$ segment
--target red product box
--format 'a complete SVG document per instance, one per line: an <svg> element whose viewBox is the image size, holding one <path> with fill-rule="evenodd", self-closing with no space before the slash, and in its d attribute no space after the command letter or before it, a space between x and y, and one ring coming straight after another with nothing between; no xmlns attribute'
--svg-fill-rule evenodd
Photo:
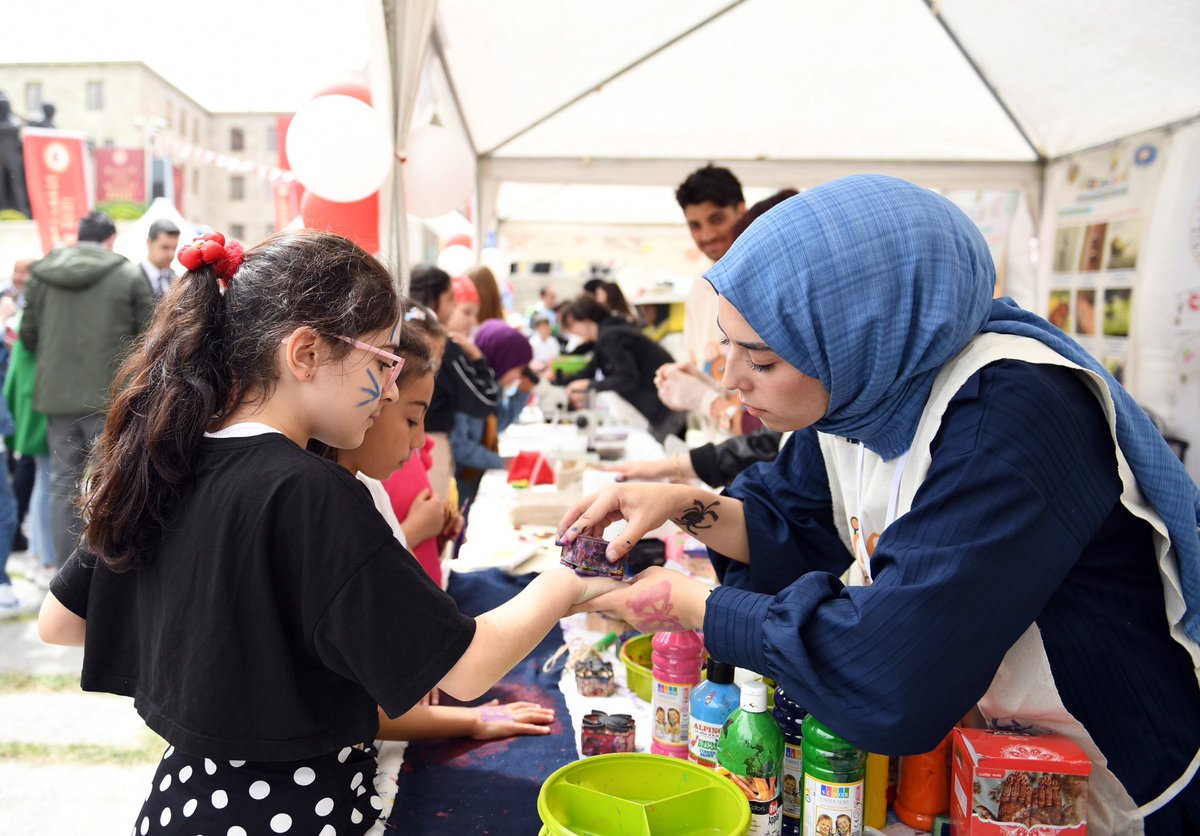
<svg viewBox="0 0 1200 836"><path fill-rule="evenodd" d="M1086 834L1088 782L1092 764L1075 743L1064 736L1039 732L1013 733L979 729L956 729L953 742L952 829L956 836L977 836L981 834L1038 834L1042 836L1065 834Z"/></svg>

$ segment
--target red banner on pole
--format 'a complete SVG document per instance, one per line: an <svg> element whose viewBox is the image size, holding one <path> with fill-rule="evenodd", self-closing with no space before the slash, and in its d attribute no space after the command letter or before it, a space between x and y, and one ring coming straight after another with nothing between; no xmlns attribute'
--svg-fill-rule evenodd
<svg viewBox="0 0 1200 836"><path fill-rule="evenodd" d="M44 129L27 128L22 131L27 184L33 216L38 226L44 249L47 253L55 247L74 244L77 240L78 222L90 209L86 171L87 164L85 139L84 135Z"/></svg>
<svg viewBox="0 0 1200 836"><path fill-rule="evenodd" d="M145 153L143 149L111 148L101 148L94 151L96 194L97 203L119 200L141 203L146 203L146 193L145 189L146 171Z"/></svg>

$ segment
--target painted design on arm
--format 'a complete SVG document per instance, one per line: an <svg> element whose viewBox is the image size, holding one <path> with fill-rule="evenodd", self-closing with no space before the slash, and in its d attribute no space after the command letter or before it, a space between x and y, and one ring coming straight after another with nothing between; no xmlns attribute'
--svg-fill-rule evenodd
<svg viewBox="0 0 1200 836"><path fill-rule="evenodd" d="M507 708L491 707L484 706L479 709L481 722L490 723L508 722L513 720L513 715Z"/></svg>
<svg viewBox="0 0 1200 836"><path fill-rule="evenodd" d="M671 602L671 586L667 581L663 581L644 592L632 594L627 603L632 616L630 622L641 631L682 631L685 627L678 616L672 614L675 607Z"/></svg>
<svg viewBox="0 0 1200 836"><path fill-rule="evenodd" d="M382 391L382 387L370 368L365 369L373 387L360 387L360 391L369 396L364 400L355 405L358 407L362 407L372 403L380 398Z"/></svg>
<svg viewBox="0 0 1200 836"><path fill-rule="evenodd" d="M701 499L695 499L689 508L672 521L693 536L698 531L708 529L720 518L714 509L720 504L718 499L707 505ZM711 521L707 518L711 517Z"/></svg>

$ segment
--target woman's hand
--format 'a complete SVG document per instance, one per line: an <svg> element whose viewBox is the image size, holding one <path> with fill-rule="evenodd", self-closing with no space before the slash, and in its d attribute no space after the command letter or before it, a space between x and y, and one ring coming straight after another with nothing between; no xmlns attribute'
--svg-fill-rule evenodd
<svg viewBox="0 0 1200 836"><path fill-rule="evenodd" d="M686 481L697 477L689 455L680 452L668 458L654 460L616 463L602 468L606 471L618 473L617 482L638 481L651 481L665 479L676 481Z"/></svg>
<svg viewBox="0 0 1200 836"><path fill-rule="evenodd" d="M606 466L602 470L609 472L618 473L617 482L634 481L650 481L668 478L674 474L673 458L643 461L622 462Z"/></svg>
<svg viewBox="0 0 1200 836"><path fill-rule="evenodd" d="M685 366L669 369L660 376L656 373L656 386L660 400L671 409L679 411L693 411L708 415L712 402L724 393L713 379L702 376L693 368Z"/></svg>
<svg viewBox="0 0 1200 836"><path fill-rule="evenodd" d="M606 555L611 562L620 559L645 535L681 513L689 506L691 497L696 493L695 489L684 486L649 484L624 484L610 487L577 503L564 515L558 527L558 540L569 543L582 534L600 537L610 523L625 519L628 524L617 540L609 544Z"/></svg>
<svg viewBox="0 0 1200 836"><path fill-rule="evenodd" d="M555 720L555 711L533 702L519 701L500 705L498 698L473 709L477 712L476 729L469 736L477 740L489 740L522 735L545 735L551 732L550 726Z"/></svg>
<svg viewBox="0 0 1200 836"><path fill-rule="evenodd" d="M640 631L647 632L663 631L670 632L703 628L706 600L712 589L675 571L659 567L649 567L641 572L633 583L621 584L617 589L595 597L575 607L574 611L600 611L625 621Z"/></svg>
<svg viewBox="0 0 1200 836"><path fill-rule="evenodd" d="M402 527L411 546L415 546L439 534L442 530L444 523L443 501L429 488L425 488L414 499L405 518L402 522Z"/></svg>

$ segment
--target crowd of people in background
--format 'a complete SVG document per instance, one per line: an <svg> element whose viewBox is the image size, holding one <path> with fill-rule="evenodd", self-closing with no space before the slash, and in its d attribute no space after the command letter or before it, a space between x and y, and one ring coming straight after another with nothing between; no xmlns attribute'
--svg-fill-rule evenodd
<svg viewBox="0 0 1200 836"><path fill-rule="evenodd" d="M565 401L574 410L597 408L599 398L618 404L623 418L641 422L656 439L683 437L689 421L726 440L662 460L621 465L622 478L701 478L713 485L724 484L749 463L775 456L779 435L757 427L740 409L736 396L720 388L721 352L703 311L712 308L711 288L698 280L687 305L683 329L688 356L675 358L659 340L668 305L635 306L618 283L607 278L590 278L575 297L561 299L553 282L539 287L537 302L525 311L506 310L498 277L483 265L455 277L427 263L411 268L409 323L433 329L440 363L425 424L429 434L420 451L402 469L415 487L393 489L400 520L410 517L426 567L437 580L441 571L432 555L457 535L484 471L506 466L498 451L497 436L551 385L565 386ZM92 445L103 430L110 388L118 365L173 286L181 230L167 219L150 225L144 259L137 265L112 251L116 227L104 213L92 212L80 221L78 242L40 259L18 259L0 305L6 332L0 360L5 376L0 429L7 441L0 493L0 613L24 611L36 602L18 598L4 569L9 549L30 553L31 579L43 590L74 549L79 533L78 489ZM747 212L738 180L727 170L709 165L686 178L676 196L696 246L714 261L751 219L792 192L784 192Z"/></svg>

